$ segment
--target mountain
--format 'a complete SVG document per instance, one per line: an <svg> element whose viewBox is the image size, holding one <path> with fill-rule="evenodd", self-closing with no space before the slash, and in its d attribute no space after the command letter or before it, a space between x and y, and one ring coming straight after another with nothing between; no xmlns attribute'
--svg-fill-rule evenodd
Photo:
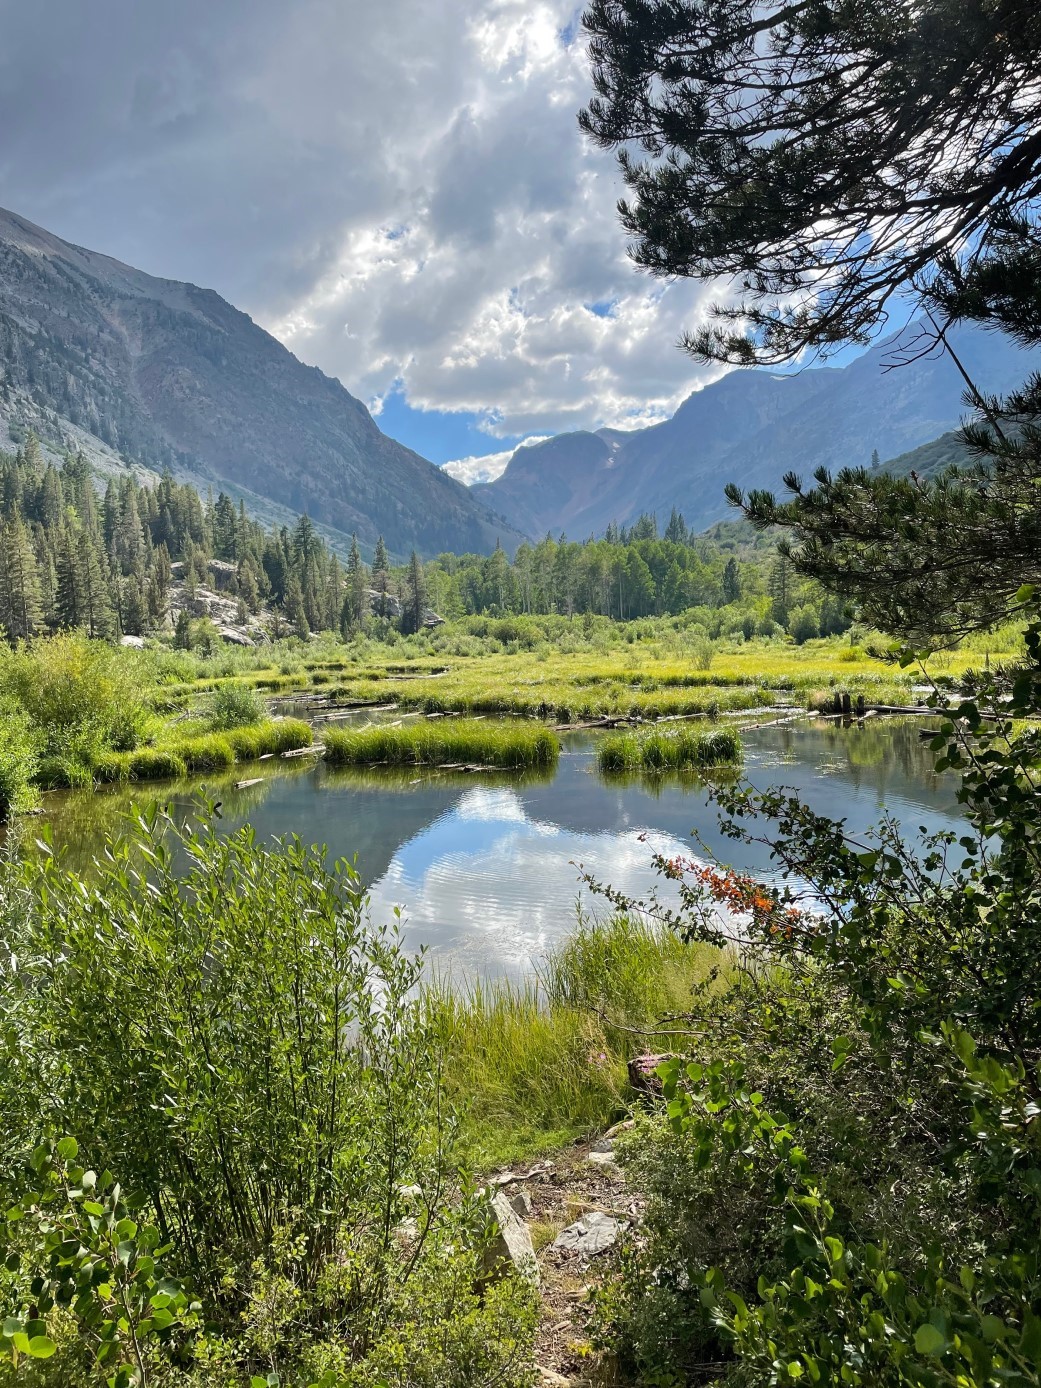
<svg viewBox="0 0 1041 1388"><path fill-rule="evenodd" d="M884 465L884 471L898 477L906 477L913 473L922 478L928 478L954 465L961 467L971 466L974 460L958 432L950 431L931 441L888 461Z"/></svg>
<svg viewBox="0 0 1041 1388"><path fill-rule="evenodd" d="M132 464L171 468L182 477L269 502L277 511L304 512L341 538L355 531L367 546L382 532L392 552L490 551L499 539L510 550L520 538L475 495L428 461L381 433L365 406L335 380L300 362L283 345L211 290L150 276L103 255L71 245L12 213L0 210L0 408L7 419L22 405L36 408L59 435L71 439L85 432Z"/></svg>
<svg viewBox="0 0 1041 1388"><path fill-rule="evenodd" d="M964 381L949 356L923 358L891 369L898 341L891 337L842 367L823 367L782 375L763 370L734 371L688 397L669 421L638 431L605 430L565 434L516 451L499 479L471 488L489 507L532 536L565 532L573 539L602 533L611 522L628 523L645 511L665 520L675 506L694 529L701 529L730 514L722 489L730 481L744 488L778 488L789 470L807 479L821 466L868 465L875 449L883 460L909 453L957 426L964 413ZM974 329L953 334L954 347L973 381L986 392L1000 393L1020 384L1038 360L1006 339Z"/></svg>

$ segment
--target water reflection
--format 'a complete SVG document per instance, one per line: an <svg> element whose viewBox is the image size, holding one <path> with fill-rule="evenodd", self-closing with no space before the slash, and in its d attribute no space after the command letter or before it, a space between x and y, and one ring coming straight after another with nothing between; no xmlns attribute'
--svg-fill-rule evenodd
<svg viewBox="0 0 1041 1388"><path fill-rule="evenodd" d="M696 777L601 778L595 769L594 734L569 737L558 767L545 773L460 775L426 770L333 770L320 764L266 763L252 774L260 783L238 791L231 777L209 785L229 829L250 821L262 837L296 832L304 841L326 843L333 855L356 858L364 882L371 886L374 918L386 919L400 906L410 945L428 944L445 968L515 973L571 929L581 887L578 865L630 894L641 895L656 881L648 865L653 852L690 852L692 831L723 859L762 876L771 872L768 851L761 844L745 848L721 837L706 784ZM863 831L888 810L910 831L948 828L959 819L954 778L936 776L920 736L920 720L878 721L847 729L830 724L797 723L747 732L745 776L755 787L789 786L821 813L846 820L852 832ZM131 803L159 800L185 810L200 791L198 784L49 797L46 810L57 841L66 844L74 861L87 862L101 833L112 828Z"/></svg>

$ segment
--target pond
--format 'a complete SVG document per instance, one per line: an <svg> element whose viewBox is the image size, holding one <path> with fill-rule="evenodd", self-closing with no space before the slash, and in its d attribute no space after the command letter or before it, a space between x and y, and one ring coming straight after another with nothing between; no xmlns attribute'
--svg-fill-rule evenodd
<svg viewBox="0 0 1041 1388"><path fill-rule="evenodd" d="M373 920L387 921L400 906L407 945L430 947L435 968L452 973L519 974L574 927L577 899L589 910L604 906L584 890L579 867L632 895L644 895L658 881L649 863L653 852L699 854L691 833L737 868L767 877L771 869L766 849L736 844L721 837L706 786L695 780L604 780L595 769L595 734L570 734L557 768L542 775L494 773L464 776L421 768L398 773L387 770L333 770L318 762L267 762L218 781L46 796L45 817L74 862L88 862L102 834L115 828L129 804L159 801L186 808L204 789L221 801L222 821L230 830L250 821L262 837L290 834L328 846L332 856L354 858L371 895ZM860 726L799 722L745 732L745 776L755 787L789 786L821 813L846 820L851 831L867 829L887 811L912 835L920 828L930 833L957 825L956 779L935 774L920 737L921 720L876 720ZM260 777L260 784L236 791L235 780Z"/></svg>

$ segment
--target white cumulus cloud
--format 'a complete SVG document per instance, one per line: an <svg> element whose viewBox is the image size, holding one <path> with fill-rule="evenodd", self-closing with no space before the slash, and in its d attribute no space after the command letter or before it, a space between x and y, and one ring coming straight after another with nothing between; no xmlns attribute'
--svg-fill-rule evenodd
<svg viewBox="0 0 1041 1388"><path fill-rule="evenodd" d="M711 293L699 285L653 281L628 262L614 207L621 188L612 157L582 139L575 116L591 89L573 0L298 0L179 1L173 6L143 6L136 0L54 0L44 7L1 4L6 25L0 60L0 120L6 133L0 164L0 201L67 237L158 273L211 286L253 315L301 357L335 375L361 399L378 399L396 387L416 409L475 412L492 439L608 425L630 427L662 418L711 373L677 351L677 337L703 319Z"/></svg>

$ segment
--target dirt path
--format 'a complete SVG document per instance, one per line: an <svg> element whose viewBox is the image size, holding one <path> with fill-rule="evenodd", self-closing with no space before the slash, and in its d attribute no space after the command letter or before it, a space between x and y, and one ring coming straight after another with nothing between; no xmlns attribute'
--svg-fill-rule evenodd
<svg viewBox="0 0 1041 1388"><path fill-rule="evenodd" d="M579 1144L544 1161L499 1174L494 1179L527 1222L540 1265L542 1309L535 1354L545 1388L611 1388L619 1382L612 1365L590 1343L590 1290L614 1263L619 1240L639 1220L643 1205L629 1188L612 1155L617 1129L597 1141ZM558 1246L555 1241L561 1236L579 1247Z"/></svg>

